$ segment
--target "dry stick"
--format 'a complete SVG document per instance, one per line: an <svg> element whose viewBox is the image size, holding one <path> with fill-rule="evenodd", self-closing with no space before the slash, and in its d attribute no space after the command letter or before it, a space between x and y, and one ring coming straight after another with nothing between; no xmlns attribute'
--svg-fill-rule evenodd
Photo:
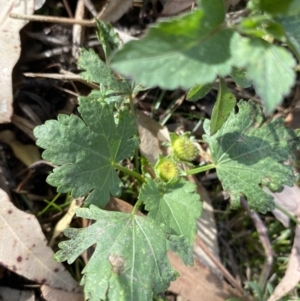
<svg viewBox="0 0 300 301"><path fill-rule="evenodd" d="M267 282L267 280L271 271L271 269L273 262L273 254L271 245L267 232L267 230L263 222L259 216L255 211L251 211L246 200L243 198L241 198L241 204L253 221L259 235L259 238L263 246L266 258L266 262L263 268L259 281L259 285L261 288L263 290Z"/></svg>
<svg viewBox="0 0 300 301"><path fill-rule="evenodd" d="M98 17L98 13L94 5L91 0L83 0L85 6L93 16L93 17L97 18Z"/></svg>
<svg viewBox="0 0 300 301"><path fill-rule="evenodd" d="M68 2L68 0L63 0L63 3L67 12L69 17L72 18L74 17L72 11Z"/></svg>
<svg viewBox="0 0 300 301"><path fill-rule="evenodd" d="M105 10L108 4L108 1L94 19L88 20L82 20L74 18L66 18L50 16L38 15L28 15L22 14L12 13L9 15L11 18L30 21L46 22L63 24L67 24L74 25L76 24L89 27L95 27L97 24L96 20L101 18L101 17ZM91 1L85 0L85 4L87 8L91 8L88 5L89 1L91 5ZM96 13L95 10L94 13Z"/></svg>
<svg viewBox="0 0 300 301"><path fill-rule="evenodd" d="M80 77L79 75L73 74L65 74L47 73L23 73L23 75L29 77L33 77L48 78L62 80L67 80L78 81L92 88L93 89L99 89L99 86L95 84L87 82L81 78Z"/></svg>
<svg viewBox="0 0 300 301"><path fill-rule="evenodd" d="M80 20L72 18L66 18L50 16L36 15L28 15L13 13L12 12L9 16L12 18L21 20L34 21L43 22L47 22L61 24L69 24L71 25L78 24L83 26L94 27L96 26L96 21L95 19L91 20Z"/></svg>
<svg viewBox="0 0 300 301"><path fill-rule="evenodd" d="M223 265L211 252L203 242L199 236L196 236L196 243L212 261L217 267L221 272L223 276L227 279L230 284L235 288L243 295L244 293L243 289L240 285L228 271Z"/></svg>
<svg viewBox="0 0 300 301"><path fill-rule="evenodd" d="M76 24L74 26L73 24L72 39L73 44L72 49L72 54L75 59L78 59L80 54L79 47L82 43L83 35L84 31L84 27L80 25ZM75 14L75 19L79 20L83 20L84 18L85 9L85 5L83 0L79 0L77 3Z"/></svg>

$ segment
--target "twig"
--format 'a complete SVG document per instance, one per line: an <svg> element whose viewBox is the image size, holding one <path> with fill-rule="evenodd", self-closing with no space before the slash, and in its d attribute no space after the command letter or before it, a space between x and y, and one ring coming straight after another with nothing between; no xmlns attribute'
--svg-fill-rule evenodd
<svg viewBox="0 0 300 301"><path fill-rule="evenodd" d="M61 24L68 24L72 25L77 24L84 26L91 27L95 27L96 25L96 20L83 20L71 18L56 17L52 16L34 15L28 15L13 13L12 12L9 16L12 18L21 20L34 21L41 22L45 22Z"/></svg>
<svg viewBox="0 0 300 301"><path fill-rule="evenodd" d="M24 76L30 77L34 77L49 78L61 80L68 80L77 81L81 82L90 87L93 89L99 89L99 86L93 83L90 83L83 80L79 75L73 74L65 74L47 73L24 73L23 72Z"/></svg>
<svg viewBox="0 0 300 301"><path fill-rule="evenodd" d="M92 0L83 0L85 6L93 16L93 17L97 18L98 14L98 13L94 5L91 1Z"/></svg>
<svg viewBox="0 0 300 301"><path fill-rule="evenodd" d="M243 295L244 295L244 291L242 287L240 285L233 277L223 265L211 252L203 242L199 236L196 236L196 242L197 244L203 251L212 261L217 267L221 272L222 274L234 288L235 288Z"/></svg>
<svg viewBox="0 0 300 301"><path fill-rule="evenodd" d="M247 202L244 198L241 198L241 204L253 221L259 235L259 238L263 246L266 258L266 261L261 274L259 281L259 285L263 291L267 282L271 269L273 262L273 254L271 244L268 236L266 227L261 219L258 214L254 211L250 210L250 209Z"/></svg>
<svg viewBox="0 0 300 301"><path fill-rule="evenodd" d="M63 3L67 12L69 17L72 18L74 17L72 11L68 2L68 0L63 0Z"/></svg>
<svg viewBox="0 0 300 301"><path fill-rule="evenodd" d="M75 59L78 59L80 53L79 48L79 47L82 43L83 33L84 27L80 26L82 25L75 24L74 26L73 24L72 39L73 44L72 49L72 54ZM85 5L83 0L79 0L77 3L75 14L75 19L79 20L83 20L84 18L85 9Z"/></svg>

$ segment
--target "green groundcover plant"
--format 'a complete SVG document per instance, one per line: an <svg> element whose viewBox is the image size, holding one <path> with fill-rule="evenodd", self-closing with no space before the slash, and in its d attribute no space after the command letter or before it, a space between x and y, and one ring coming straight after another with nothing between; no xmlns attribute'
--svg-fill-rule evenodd
<svg viewBox="0 0 300 301"><path fill-rule="evenodd" d="M59 115L57 120L50 120L34 129L38 145L44 149L43 158L56 166L47 179L48 183L56 187L58 192L71 192L72 198L85 197L84 207L76 210L77 216L95 221L89 227L81 229L68 228L64 233L70 239L59 244L60 249L55 256L56 260L71 263L87 248L95 246L94 252L83 271L82 283L86 298L91 301L106 300L149 300L163 292L178 275L171 266L167 256L167 250L175 251L187 265L193 264L192 247L196 231L196 219L201 216L201 203L199 195L195 193L195 185L186 180L185 176L215 169L233 208L239 206L241 195L246 199L251 209L264 213L274 209L273 198L263 190L264 185L272 191L281 191L284 185L292 186L298 177L291 163L295 160L294 151L300 148L300 133L285 126L283 118L265 120L264 113L270 114L290 91L296 79L296 59L300 57L300 0L283 1L257 0L250 1L242 16L226 15L224 0L198 0L198 5L192 12L170 20L161 22L150 28L148 34L140 40L130 42L122 46L112 27L99 21L98 26L98 36L106 57L106 62L102 61L94 51L82 49L78 64L83 71L80 76L87 81L99 84L99 89L92 91L90 95L79 98L79 115ZM216 80L219 80L219 92L210 121L205 119L203 140L209 145L212 163L195 167L192 162L199 153L188 133L181 136L172 133L170 143L171 155L159 158L155 165L141 159L141 169L130 170L122 165L122 161L135 157L136 161L140 160L137 151L139 144L132 98L138 91L155 86L165 89L188 89L187 99L194 102L209 92ZM111 196L120 196L122 192L122 183L117 171L121 171L136 179L140 184L139 195L131 213L114 212L103 210ZM245 88L252 86L261 99L263 107L253 101L236 100L227 88L224 79L229 75L236 84ZM143 208L146 215L138 215L138 208ZM182 165L189 166L183 170Z"/></svg>

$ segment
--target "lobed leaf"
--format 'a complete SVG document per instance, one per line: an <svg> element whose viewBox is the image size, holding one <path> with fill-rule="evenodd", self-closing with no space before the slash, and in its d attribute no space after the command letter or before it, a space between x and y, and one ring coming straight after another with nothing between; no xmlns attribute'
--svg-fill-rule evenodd
<svg viewBox="0 0 300 301"><path fill-rule="evenodd" d="M70 264L85 250L95 244L96 246L93 254L83 271L84 275L81 282L84 286L84 290L86 298L91 301L107 300L114 301L147 301L152 300L153 296L163 292L168 288L170 282L176 279L176 273L171 266L167 256L167 249L168 243L165 237L164 231L153 220L143 216L139 216L125 213L104 211L91 204L90 208L81 209L77 209L76 212L79 217L95 220L95 223L87 228L81 229L68 228L65 232L66 236L71 240L59 244L61 250L56 253L55 258L60 261L67 260Z"/></svg>
<svg viewBox="0 0 300 301"><path fill-rule="evenodd" d="M247 80L248 79L252 81L256 91L261 98L267 113L271 113L277 105L281 103L284 97L290 92L295 80L295 73L294 68L296 63L292 55L287 50L282 47L271 44L261 39L253 38L246 38L238 37L236 40L236 47L234 47L233 54L235 61L235 66L246 69Z"/></svg>
<svg viewBox="0 0 300 301"><path fill-rule="evenodd" d="M126 94L131 93L131 88L129 83L125 80L121 80L116 77L111 70L99 57L92 49L87 50L85 49L81 49L81 54L78 60L78 66L86 71L80 73L81 78L89 82L93 82L104 85L106 87L116 92L124 93Z"/></svg>
<svg viewBox="0 0 300 301"><path fill-rule="evenodd" d="M138 139L134 137L136 133L135 121L131 114L126 110L120 112L118 125L115 124L112 106L95 101L81 99L79 109L82 119L74 115L69 116L65 115L59 115L57 120L49 120L43 125L39 126L34 129L34 135L38 138L37 145L46 149L42 155L44 159L51 162L55 165L61 165L53 169L53 173L48 176L47 181L50 185L56 186L58 192L70 192L74 198L85 196L89 193L86 202L90 204L95 204L104 207L109 200L111 195L116 196L120 194L120 190L121 182L113 166L113 164L118 162L133 155L134 151L138 146Z"/></svg>
<svg viewBox="0 0 300 301"><path fill-rule="evenodd" d="M148 216L158 222L166 225L168 233L170 234L174 233L186 237L187 241L190 245L194 242L196 230L196 219L200 217L202 209L202 204L199 196L195 191L195 185L187 181L183 180L164 183L159 183L152 179L148 179L147 182L143 186L140 193L139 198L145 205L145 209L149 211Z"/></svg>
<svg viewBox="0 0 300 301"><path fill-rule="evenodd" d="M295 132L284 125L284 119L274 119L267 123L263 123L263 117L261 109L253 102L240 101L238 105L239 111L236 115L233 110L227 120L216 134L210 136L210 121L205 120L205 129L206 135L203 136L204 140L209 144L213 161L215 165L218 176L222 184L224 190L231 198L232 205L237 206L240 200L240 196L243 195L247 198L250 208L264 213L274 209L273 197L264 192L261 186L266 186L273 191L282 191L283 185L292 186L297 178L292 167L288 164L289 160L295 158L294 151L300 148L300 132Z"/></svg>
<svg viewBox="0 0 300 301"><path fill-rule="evenodd" d="M174 89L180 87L187 89L191 88L197 84L205 85L214 81L218 75L224 77L230 73L232 64L231 49L231 43L232 37L236 34L230 29L222 28L225 16L225 8L223 0L214 0L212 1L200 1L199 8L189 14L174 19L170 21L162 22L150 29L148 35L144 38L138 41L132 41L124 45L122 49L115 53L111 61L111 66L122 74L132 77L136 81L147 86L159 86L163 88Z"/></svg>

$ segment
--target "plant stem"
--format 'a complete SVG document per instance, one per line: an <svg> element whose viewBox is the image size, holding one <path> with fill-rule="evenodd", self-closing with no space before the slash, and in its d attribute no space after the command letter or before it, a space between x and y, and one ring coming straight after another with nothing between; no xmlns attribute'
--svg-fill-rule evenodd
<svg viewBox="0 0 300 301"><path fill-rule="evenodd" d="M142 201L140 200L138 200L134 206L131 213L133 215L135 215L139 208L142 204Z"/></svg>
<svg viewBox="0 0 300 301"><path fill-rule="evenodd" d="M135 162L134 167L135 171L138 172L140 167L139 154L138 149L135 149L134 162ZM132 93L130 93L129 96L130 109L134 119L137 120L136 119L135 111L134 104L133 100ZM136 123L136 127L138 130L138 125L136 120Z"/></svg>
<svg viewBox="0 0 300 301"><path fill-rule="evenodd" d="M215 165L213 164L210 164L206 165L195 168L188 170L186 172L187 175L191 175L206 171L211 169L215 168Z"/></svg>
<svg viewBox="0 0 300 301"><path fill-rule="evenodd" d="M116 163L115 162L112 166L117 169L127 174L132 176L138 180L142 183L146 182L145 181L145 179L138 173L120 165Z"/></svg>
<svg viewBox="0 0 300 301"><path fill-rule="evenodd" d="M297 224L300 225L300 220L299 220L289 212L289 211L282 207L277 204L275 204L275 208L282 212L283 213L287 216L293 221Z"/></svg>

